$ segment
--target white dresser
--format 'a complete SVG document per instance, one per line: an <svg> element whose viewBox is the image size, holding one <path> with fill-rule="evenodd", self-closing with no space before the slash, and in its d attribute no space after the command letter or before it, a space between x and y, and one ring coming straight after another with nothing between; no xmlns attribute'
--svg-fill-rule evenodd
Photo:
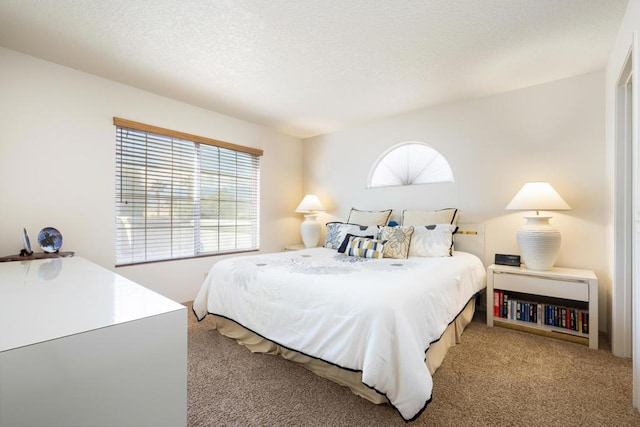
<svg viewBox="0 0 640 427"><path fill-rule="evenodd" d="M0 263L0 427L43 426L187 426L187 311L185 307L80 257Z"/></svg>

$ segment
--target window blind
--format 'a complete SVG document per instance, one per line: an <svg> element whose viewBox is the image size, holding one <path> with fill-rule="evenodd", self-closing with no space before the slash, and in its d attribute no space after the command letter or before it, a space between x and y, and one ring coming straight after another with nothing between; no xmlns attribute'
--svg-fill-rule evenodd
<svg viewBox="0 0 640 427"><path fill-rule="evenodd" d="M155 261L178 259L206 255L256 250L259 248L259 155L254 152L246 152L211 144L175 137L188 135L170 131L164 134L123 126L114 118L116 126L116 199L115 203L116 229L116 265L120 266Z"/></svg>

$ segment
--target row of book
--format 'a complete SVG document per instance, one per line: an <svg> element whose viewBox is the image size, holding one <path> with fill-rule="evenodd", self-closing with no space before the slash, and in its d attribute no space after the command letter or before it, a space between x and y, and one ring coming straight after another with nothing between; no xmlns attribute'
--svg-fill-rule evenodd
<svg viewBox="0 0 640 427"><path fill-rule="evenodd" d="M581 333L588 334L589 330L589 311L560 305L547 304L518 299L500 290L494 290L494 317L533 323L541 325L553 326L570 330Z"/></svg>

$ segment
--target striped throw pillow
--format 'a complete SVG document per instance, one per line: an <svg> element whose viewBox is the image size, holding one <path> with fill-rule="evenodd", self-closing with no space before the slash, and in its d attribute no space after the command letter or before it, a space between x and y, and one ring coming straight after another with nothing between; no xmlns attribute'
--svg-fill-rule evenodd
<svg viewBox="0 0 640 427"><path fill-rule="evenodd" d="M379 240L362 237L352 237L345 253L346 255L351 256L367 258L383 258L384 246L385 242Z"/></svg>

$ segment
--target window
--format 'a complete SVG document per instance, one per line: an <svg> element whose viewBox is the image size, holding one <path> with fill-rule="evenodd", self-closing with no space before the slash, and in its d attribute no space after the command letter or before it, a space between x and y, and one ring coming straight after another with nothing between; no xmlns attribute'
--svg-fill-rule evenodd
<svg viewBox="0 0 640 427"><path fill-rule="evenodd" d="M254 250L259 249L259 161L263 151L120 119L114 118L116 129L116 198L115 205L116 227L116 265L120 266L148 262Z"/></svg>
<svg viewBox="0 0 640 427"><path fill-rule="evenodd" d="M449 164L442 154L424 143L418 142L404 142L393 147L382 154L374 164L370 172L367 188L393 186L402 186L431 183L454 182L453 173Z"/></svg>

